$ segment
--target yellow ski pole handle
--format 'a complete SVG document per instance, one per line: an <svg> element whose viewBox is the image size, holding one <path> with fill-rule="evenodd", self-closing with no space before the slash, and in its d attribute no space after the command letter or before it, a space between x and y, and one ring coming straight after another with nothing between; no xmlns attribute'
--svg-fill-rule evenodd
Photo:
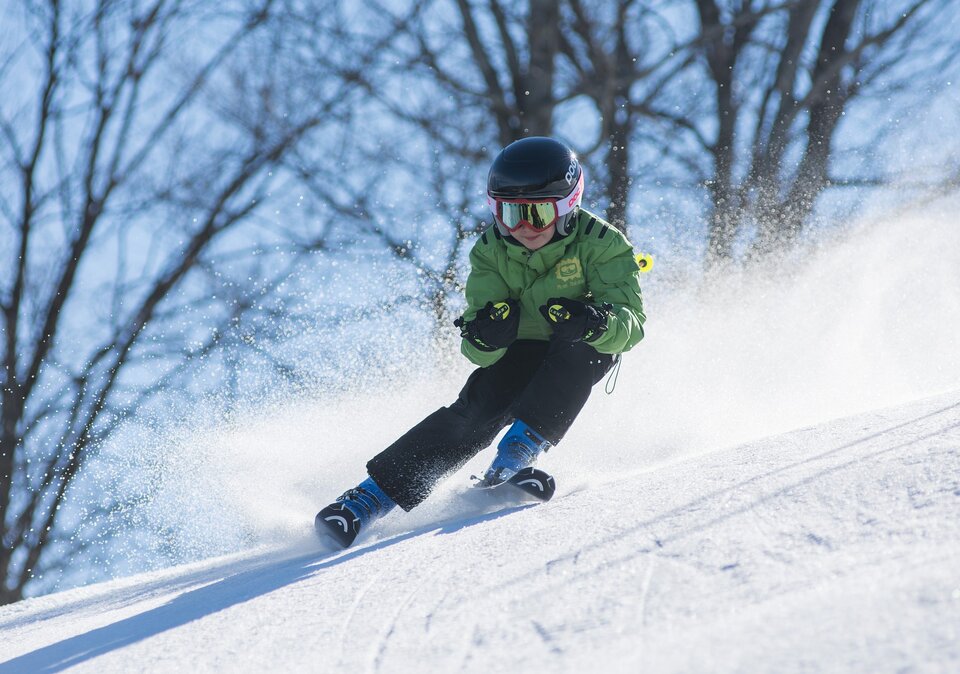
<svg viewBox="0 0 960 674"><path fill-rule="evenodd" d="M498 321L507 319L510 313L510 305L506 302L498 302L493 305L490 315L492 320Z"/></svg>
<svg viewBox="0 0 960 674"><path fill-rule="evenodd" d="M645 253L639 253L634 256L639 267L640 272L645 273L649 272L652 269L654 262L652 255Z"/></svg>
<svg viewBox="0 0 960 674"><path fill-rule="evenodd" d="M570 319L571 315L561 304L553 304L548 309L548 314L551 320L556 323L568 320Z"/></svg>

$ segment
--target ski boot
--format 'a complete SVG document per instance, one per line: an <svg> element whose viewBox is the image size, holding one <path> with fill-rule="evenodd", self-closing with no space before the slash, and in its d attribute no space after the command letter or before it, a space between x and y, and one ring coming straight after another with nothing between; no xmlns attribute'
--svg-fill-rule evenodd
<svg viewBox="0 0 960 674"><path fill-rule="evenodd" d="M541 452L548 450L553 445L541 436L523 421L517 419L498 444L497 455L477 486L482 487L492 487L497 486L513 478L518 472L532 464Z"/></svg>
<svg viewBox="0 0 960 674"><path fill-rule="evenodd" d="M397 504L369 477L356 487L347 491L318 513L315 519L315 529L320 538L331 540L341 548L346 548L352 544L362 529L386 514Z"/></svg>

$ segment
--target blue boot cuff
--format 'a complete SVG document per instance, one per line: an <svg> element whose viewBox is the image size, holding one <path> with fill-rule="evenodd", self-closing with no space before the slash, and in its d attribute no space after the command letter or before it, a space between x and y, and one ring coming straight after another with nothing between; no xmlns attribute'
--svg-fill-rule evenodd
<svg viewBox="0 0 960 674"><path fill-rule="evenodd" d="M512 443L519 443L534 450L538 453L547 450L554 445L544 438L521 419L516 419L511 427L500 441L498 448L503 448Z"/></svg>
<svg viewBox="0 0 960 674"><path fill-rule="evenodd" d="M384 515L391 510L397 505L381 488L371 477L369 477L359 484L359 488L366 491L378 501L377 512L378 517Z"/></svg>

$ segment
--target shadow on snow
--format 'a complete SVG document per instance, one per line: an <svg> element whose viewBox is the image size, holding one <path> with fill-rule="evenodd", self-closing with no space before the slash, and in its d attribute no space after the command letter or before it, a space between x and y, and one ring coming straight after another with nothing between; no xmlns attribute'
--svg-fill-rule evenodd
<svg viewBox="0 0 960 674"><path fill-rule="evenodd" d="M433 524L362 547L344 552L328 553L324 552L301 555L273 564L259 565L181 594L163 605L107 625L35 650L0 664L0 672L56 672L181 626L295 583L360 556L427 534L448 534L528 508L535 504L523 504L490 513Z"/></svg>

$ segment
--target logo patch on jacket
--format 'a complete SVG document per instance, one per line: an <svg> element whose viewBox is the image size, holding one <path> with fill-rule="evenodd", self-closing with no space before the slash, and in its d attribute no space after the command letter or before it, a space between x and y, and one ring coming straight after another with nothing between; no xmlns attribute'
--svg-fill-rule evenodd
<svg viewBox="0 0 960 674"><path fill-rule="evenodd" d="M561 285L568 285L581 282L583 281L583 272L581 263L578 257L561 259L555 266L556 277Z"/></svg>

